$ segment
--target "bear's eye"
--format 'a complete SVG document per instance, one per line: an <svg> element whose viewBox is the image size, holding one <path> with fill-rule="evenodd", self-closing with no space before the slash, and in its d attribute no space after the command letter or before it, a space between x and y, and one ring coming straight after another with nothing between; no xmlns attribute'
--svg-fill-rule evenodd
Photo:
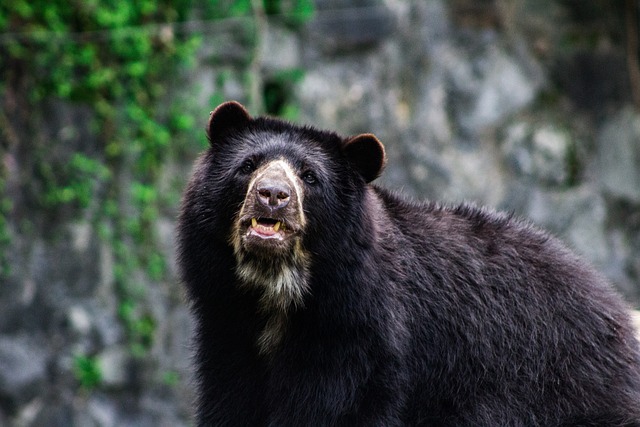
<svg viewBox="0 0 640 427"><path fill-rule="evenodd" d="M252 173L255 169L255 165L253 161L251 160L245 160L242 165L240 169L242 173L248 174Z"/></svg>
<svg viewBox="0 0 640 427"><path fill-rule="evenodd" d="M308 171L303 173L302 178L307 184L316 184L317 182L317 178L316 176L313 172L309 171Z"/></svg>

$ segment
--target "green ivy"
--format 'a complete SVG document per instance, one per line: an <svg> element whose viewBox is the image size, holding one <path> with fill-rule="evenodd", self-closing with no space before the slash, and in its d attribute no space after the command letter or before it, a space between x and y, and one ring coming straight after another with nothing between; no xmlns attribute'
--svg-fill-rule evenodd
<svg viewBox="0 0 640 427"><path fill-rule="evenodd" d="M289 120L296 120L298 111L296 107L291 101L293 97L292 95L295 84L299 82L304 76L303 70L295 68L291 69L280 70L266 79L264 83L264 100L265 108L267 113L273 115L281 116Z"/></svg>
<svg viewBox="0 0 640 427"><path fill-rule="evenodd" d="M79 354L73 357L73 372L76 379L82 388L89 390L99 386L102 381L102 371L99 365L97 358L92 356L88 356L81 354Z"/></svg>
<svg viewBox="0 0 640 427"><path fill-rule="evenodd" d="M80 2L60 0L14 0L0 3L0 103L0 159L18 145L10 136L20 134L20 149L28 154L29 179L20 182L29 210L56 217L56 212L90 220L98 234L111 247L114 262L113 275L119 303L118 316L124 327L132 356L145 356L153 345L157 321L145 306L147 283L167 280L167 266L161 251L155 226L163 211L173 209L179 197L175 192L160 192L159 185L164 167L170 159L201 149L193 141L202 141L202 111L195 112L190 98L195 94L184 80L185 71L194 66L203 36L186 30L186 19L211 21L252 17L256 12L252 0L210 0L206 2L155 0L91 0ZM65 140L42 131L49 112L55 110L56 104L82 106L90 110L90 120L81 127L91 132L91 145L76 141L73 147L64 147ZM264 11L270 19L279 20L289 26L298 26L310 18L313 12L313 0L263 0ZM290 102L291 85L301 77L301 70L290 70L271 76L273 84L264 92L265 103L270 110L290 116L295 109ZM74 360L74 373L83 387L90 388L100 384L100 371L94 358L78 355ZM8 219L12 206L6 194L6 170L0 167L0 254L10 243ZM251 61L249 57L218 74L215 85L220 90L226 79ZM19 233L38 233L38 225L23 221ZM224 100L219 90L213 95L212 106ZM255 43L253 30L248 30L248 43ZM0 257L0 266L5 271L7 262Z"/></svg>
<svg viewBox="0 0 640 427"><path fill-rule="evenodd" d="M154 223L158 220L163 201L156 189L162 166L171 154L170 145L173 137L178 140L194 122L186 113L188 109L175 105L169 109L158 108L170 94L171 82L191 63L199 44L199 38L191 35L183 36L174 31L173 23L183 21L191 9L191 1L93 1L73 3L61 0L16 0L0 4L0 88L3 99L18 95L22 100L17 107L2 109L0 122L10 124L20 118L31 133L21 141L29 155L34 180L25 184L24 193L31 195L27 202L36 211L44 211L55 217L56 210L75 211L78 216L94 204L92 220L101 237L113 247L114 273L120 306L118 314L124 326L133 356L142 356L152 347L156 321L144 307L145 296L144 287L137 278L139 271L146 272L150 280L162 280L166 274L165 264L159 253ZM43 107L53 99L89 106L93 109L90 127L99 146L76 151L55 149L57 141L51 141L39 131L45 119ZM74 362L74 373L83 387L91 388L99 384L100 373L94 359L78 355ZM2 196L0 206L0 245L8 245L7 218L9 207ZM131 186L121 186L121 176L130 176ZM25 129L4 130L18 134ZM8 144L1 144L0 150L8 150Z"/></svg>
<svg viewBox="0 0 640 427"><path fill-rule="evenodd" d="M76 204L81 208L87 208L92 200L95 193L96 186L103 182L110 180L111 174L108 168L101 162L95 159L89 157L81 153L74 153L71 158L68 164L62 165L62 169L54 173L49 173L49 179L46 181L47 189L44 195L44 203L49 206L57 206L61 204L68 204L72 203ZM61 181L59 184L55 181Z"/></svg>
<svg viewBox="0 0 640 427"><path fill-rule="evenodd" d="M169 386L177 386L180 380L180 376L177 372L173 371L167 371L162 374L162 378L161 379L163 383Z"/></svg>
<svg viewBox="0 0 640 427"><path fill-rule="evenodd" d="M312 18L315 8L312 0L298 0L294 1L290 0L265 0L264 3L265 11L267 15L276 16L281 16L286 23L293 26L297 26L306 22Z"/></svg>

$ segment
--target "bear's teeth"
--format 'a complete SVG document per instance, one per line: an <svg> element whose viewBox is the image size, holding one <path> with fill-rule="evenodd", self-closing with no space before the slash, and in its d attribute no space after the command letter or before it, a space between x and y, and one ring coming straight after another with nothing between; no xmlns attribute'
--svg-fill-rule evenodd
<svg viewBox="0 0 640 427"><path fill-rule="evenodd" d="M284 231L285 226L284 225L281 221L276 221L274 225L272 227L275 232L278 232L281 227ZM251 224L252 228L256 228L259 225L258 222L257 218L252 218L251 220Z"/></svg>

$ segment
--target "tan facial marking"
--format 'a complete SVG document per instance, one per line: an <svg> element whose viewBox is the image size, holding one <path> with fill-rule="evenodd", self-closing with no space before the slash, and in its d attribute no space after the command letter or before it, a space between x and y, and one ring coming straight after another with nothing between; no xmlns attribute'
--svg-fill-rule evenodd
<svg viewBox="0 0 640 427"><path fill-rule="evenodd" d="M235 271L243 286L260 289L262 293L260 300L260 309L269 316L264 329L257 338L256 344L259 352L265 356L278 346L287 330L287 314L291 307L302 307L308 290L308 278L310 266L310 256L304 250L298 233L303 230L306 222L303 206L304 188L293 167L284 159L277 159L267 163L257 170L250 181L245 198L231 232L230 240L236 257ZM273 222L266 224L263 219L252 215L264 215L265 206L260 206L256 188L263 178L270 179L274 176L290 186L291 196L288 205L282 209L283 218L271 218ZM279 237L279 241L285 243L277 251L271 252L268 245L262 247L253 240L253 249L247 250L247 239L259 238L266 239Z"/></svg>

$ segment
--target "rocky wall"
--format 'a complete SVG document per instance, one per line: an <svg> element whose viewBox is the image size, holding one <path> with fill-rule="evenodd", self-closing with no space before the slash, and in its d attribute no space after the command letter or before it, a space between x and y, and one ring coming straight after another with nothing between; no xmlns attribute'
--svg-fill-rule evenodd
<svg viewBox="0 0 640 427"><path fill-rule="evenodd" d="M636 308L640 305L640 115L632 105L626 69L622 11L607 12L608 2L596 2L584 12L571 1L318 0L315 18L300 31L273 22L267 25L259 68L266 78L283 69L303 69L303 76L292 88L287 101L295 107L296 121L333 129L345 134L373 132L385 143L390 161L380 183L419 198L437 199L450 203L468 201L514 211L557 234L598 267ZM89 220L57 218L55 234L46 233L51 221L46 212L32 212L17 202L9 218L11 275L0 285L0 425L33 426L189 426L192 383L189 374L189 318L173 268L175 208L168 211L155 228L169 264L169 278L158 282L141 277L143 307L155 320L154 342L145 357L135 357L127 346L126 331L118 314L120 302L115 296L112 252ZM204 127L211 97L249 101L237 49L246 49L246 34L238 35L233 25L206 32L198 67L192 74L202 111L200 127ZM3 161L9 173L8 194L17 201L24 199L19 183L29 171L22 157L10 152ZM91 366L79 373L79 354L91 354L101 376L98 386L85 387L80 374L91 375ZM191 163L176 160L167 165L163 182L185 183ZM28 236L17 232L26 218L34 225ZM51 134L58 135L62 125L51 116ZM84 132L71 133L81 144Z"/></svg>

